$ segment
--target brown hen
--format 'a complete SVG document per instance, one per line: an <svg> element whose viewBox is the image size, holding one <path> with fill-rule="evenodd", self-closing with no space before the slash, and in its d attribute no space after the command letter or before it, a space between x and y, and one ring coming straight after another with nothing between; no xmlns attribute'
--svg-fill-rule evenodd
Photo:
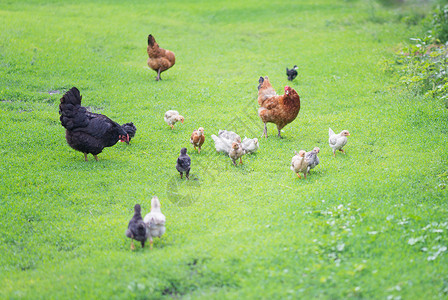
<svg viewBox="0 0 448 300"><path fill-rule="evenodd" d="M147 63L150 68L157 72L156 81L162 80L161 73L172 67L175 63L175 56L173 52L159 47L158 43L156 42L154 37L150 34L148 37L148 41L147 52L149 57Z"/></svg>
<svg viewBox="0 0 448 300"><path fill-rule="evenodd" d="M258 89L258 103L260 106L258 113L264 125L263 135L267 138L267 123L273 123L277 125L278 133L278 137L282 138L281 135L281 129L294 120L297 116L300 110L300 98L296 91L289 86L285 86L285 95L277 95L269 81L268 76L265 77L260 77Z"/></svg>

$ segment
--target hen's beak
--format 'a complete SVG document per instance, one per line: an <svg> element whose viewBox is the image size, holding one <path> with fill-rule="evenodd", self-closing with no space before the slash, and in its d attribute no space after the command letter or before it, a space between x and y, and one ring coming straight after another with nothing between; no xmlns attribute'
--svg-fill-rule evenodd
<svg viewBox="0 0 448 300"><path fill-rule="evenodd" d="M129 144L129 135L127 134L126 136L122 135L119 137L121 142L127 142L125 143Z"/></svg>

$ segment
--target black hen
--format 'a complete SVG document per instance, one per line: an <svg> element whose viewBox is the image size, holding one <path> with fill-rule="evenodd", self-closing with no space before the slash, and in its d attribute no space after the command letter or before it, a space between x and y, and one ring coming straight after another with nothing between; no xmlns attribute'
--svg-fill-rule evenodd
<svg viewBox="0 0 448 300"><path fill-rule="evenodd" d="M81 106L81 102L82 96L77 88L73 87L63 95L60 101L59 110L61 125L66 128L66 139L69 146L76 150L84 153L85 161L87 161L87 154L90 153L98 160L97 155L106 147L110 147L114 145L120 140L129 143L129 136L122 126L103 115L89 112L86 108Z"/></svg>
<svg viewBox="0 0 448 300"><path fill-rule="evenodd" d="M288 76L288 80L291 81L294 79L295 79L298 74L298 72L296 71L298 68L296 64L292 69L290 69L286 68L286 75Z"/></svg>
<svg viewBox="0 0 448 300"><path fill-rule="evenodd" d="M149 232L146 225L143 220L142 216L141 215L141 207L138 203L134 207L134 214L133 218L129 221L128 228L126 231L126 236L132 240L131 245L131 249L134 250L135 248L134 243L133 245L133 240L140 241L143 249L146 241L149 236Z"/></svg>
<svg viewBox="0 0 448 300"><path fill-rule="evenodd" d="M177 160L176 168L180 174L180 177L182 180L183 176L183 172L186 172L186 178L189 179L189 174L191 166L191 160L187 153L187 149L186 148L182 148L181 151L181 153Z"/></svg>
<svg viewBox="0 0 448 300"><path fill-rule="evenodd" d="M129 136L129 143L133 137L134 137L137 130L136 126L131 122L130 123L126 123L122 125L122 127L126 132Z"/></svg>

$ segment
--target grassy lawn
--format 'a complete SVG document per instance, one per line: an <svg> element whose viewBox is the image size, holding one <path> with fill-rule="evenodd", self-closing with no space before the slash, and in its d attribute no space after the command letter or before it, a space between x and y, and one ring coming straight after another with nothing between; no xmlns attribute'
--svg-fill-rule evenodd
<svg viewBox="0 0 448 300"><path fill-rule="evenodd" d="M153 299L175 297L213 299L310 299L315 298L436 299L448 296L448 194L440 175L448 169L448 113L442 102L413 95L396 86L390 75L384 72L382 61L392 56L396 48L421 29L401 17L412 10L383 7L372 1L193 1L105 1L77 1L75 5L64 1L4 1L0 3L0 127L4 137L0 142L1 163L0 168L0 298L5 299L107 299L126 298ZM80 89L84 105L121 123L133 121L139 130L129 146L120 143L102 152L97 163L90 154L88 162L83 162L83 155L67 146L64 129L59 123L58 104L63 93L74 85ZM210 135L222 128L237 131L241 136L261 137L263 126L257 115L257 78L267 75L278 93L289 84L300 94L302 107L296 120L284 128L282 140L276 137L275 125L268 124L269 139L261 139L258 153L243 157L244 165L235 168L228 157L216 153ZM136 203L141 203L143 214L149 213L151 196L158 195L167 219L167 233L155 242L153 251L138 246L133 253L124 234ZM162 74L163 81L153 81L156 73L147 67L146 38L151 32L161 46L176 53L176 66ZM289 167L294 150L310 149L320 147L320 162L306 181L298 179ZM328 127L337 132L347 128L351 135L343 153L333 158L328 141ZM187 147L192 160L193 181L180 181L175 165L181 147ZM204 126L206 138L201 154L194 153L189 141L192 130ZM172 131L163 121L164 111L176 109L187 119ZM293 83L286 80L285 68L298 64L300 73Z"/></svg>

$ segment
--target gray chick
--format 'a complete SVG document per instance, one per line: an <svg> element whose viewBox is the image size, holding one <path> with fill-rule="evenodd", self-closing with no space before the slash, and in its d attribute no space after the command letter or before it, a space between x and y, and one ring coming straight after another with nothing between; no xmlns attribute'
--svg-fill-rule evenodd
<svg viewBox="0 0 448 300"><path fill-rule="evenodd" d="M143 249L147 238L148 240L149 233L141 215L141 207L138 203L134 207L134 214L133 218L129 221L128 228L126 231L126 236L131 239L131 250L134 250L135 248L133 241L133 240L140 241Z"/></svg>
<svg viewBox="0 0 448 300"><path fill-rule="evenodd" d="M320 151L320 149L319 147L315 147L312 151L306 153L305 156L305 160L307 161L308 165L307 173L309 174L311 169L312 169L318 165L319 163L319 159L317 155Z"/></svg>
<svg viewBox="0 0 448 300"><path fill-rule="evenodd" d="M182 180L183 176L183 172L187 173L186 174L186 178L189 179L189 174L191 167L191 160L187 153L187 148L182 148L180 154L180 155L177 160L176 168L180 174L180 177Z"/></svg>

